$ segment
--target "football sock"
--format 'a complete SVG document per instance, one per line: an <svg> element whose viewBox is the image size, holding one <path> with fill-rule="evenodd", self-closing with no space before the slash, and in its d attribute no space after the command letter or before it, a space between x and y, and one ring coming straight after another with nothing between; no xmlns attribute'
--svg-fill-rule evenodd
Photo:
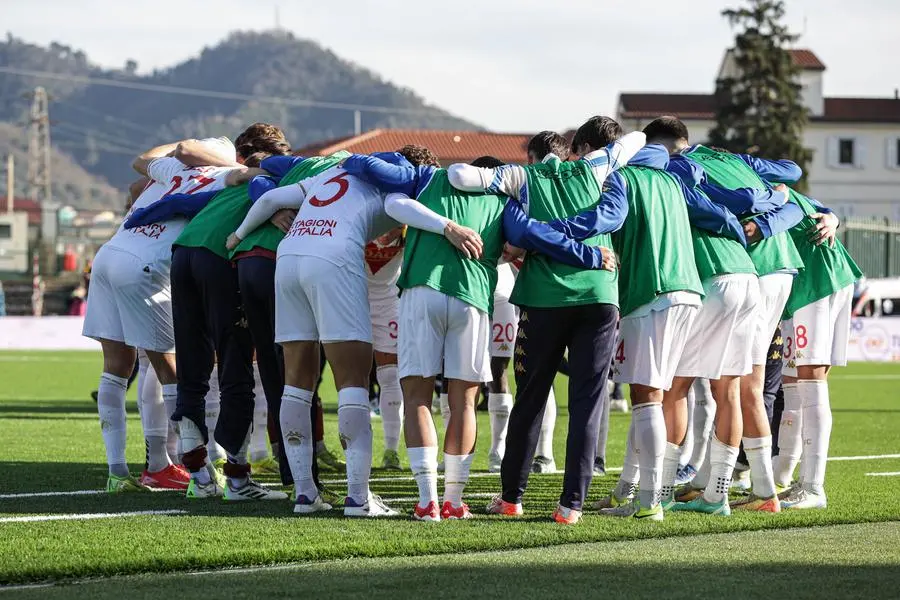
<svg viewBox="0 0 900 600"><path fill-rule="evenodd" d="M227 461L224 468L225 473L232 488L237 489L242 487L248 483L250 474L250 467L248 463L248 452L251 436L252 424L247 433L239 449L236 454L227 453Z"/></svg>
<svg viewBox="0 0 900 600"><path fill-rule="evenodd" d="M597 448L595 454L595 458L600 458L605 460L609 428L610 401L610 395L606 394L602 400L603 404L601 408L601 414L598 435Z"/></svg>
<svg viewBox="0 0 900 600"><path fill-rule="evenodd" d="M209 461L214 462L225 458L225 450L214 440L214 435L220 412L221 403L219 390L218 371L217 366L213 366L209 381L209 390L205 398L205 419L208 435L207 451Z"/></svg>
<svg viewBox="0 0 900 600"><path fill-rule="evenodd" d="M364 503L368 500L369 490L369 482L372 460L372 432L368 390L360 387L348 387L338 391L338 419L339 433L346 443L345 454L347 466L347 496L360 504Z"/></svg>
<svg viewBox="0 0 900 600"><path fill-rule="evenodd" d="M710 480L711 469L710 456L710 440L707 440L704 444L707 450L705 455L701 460L701 466L697 468L697 473L693 480L690 482L690 486L695 489L704 489Z"/></svg>
<svg viewBox="0 0 900 600"><path fill-rule="evenodd" d="M627 437L626 450L621 475L616 487L613 491L613 495L617 498L624 499L634 494L639 480L640 470L637 456L634 450L635 420L632 417Z"/></svg>
<svg viewBox="0 0 900 600"><path fill-rule="evenodd" d="M661 484L660 480L666 443L666 428L661 404L653 403L636 406L633 411L633 419L635 423L634 448L640 468L640 479L639 498L641 507L650 508L658 503L660 498Z"/></svg>
<svg viewBox="0 0 900 600"><path fill-rule="evenodd" d="M419 496L418 507L426 508L432 502L438 502L437 484L437 446L428 446L426 447L406 448L414 478L418 486Z"/></svg>
<svg viewBox="0 0 900 600"><path fill-rule="evenodd" d="M313 392L285 384L280 412L280 420L283 436L285 453L295 485L297 497L302 495L312 501L319 494L313 478L313 444L312 405Z"/></svg>
<svg viewBox="0 0 900 600"><path fill-rule="evenodd" d="M490 422L491 438L490 454L497 454L502 458L505 452L509 417L513 403L513 395L506 393L490 393L488 397L488 409Z"/></svg>
<svg viewBox="0 0 900 600"><path fill-rule="evenodd" d="M153 369L149 368L139 380L138 397L141 408L140 414L145 441L146 453L146 469L151 473L160 471L168 467L171 463L167 449L167 442L169 423L161 386Z"/></svg>
<svg viewBox="0 0 900 600"><path fill-rule="evenodd" d="M255 377L253 423L251 433L249 452L249 458L250 462L256 462L264 459L270 455L268 444L268 407L257 364L253 364Z"/></svg>
<svg viewBox="0 0 900 600"><path fill-rule="evenodd" d="M829 392L827 381L821 380L802 380L797 383L799 394L802 399L802 437L804 450L800 465L800 480L807 491L818 494L824 494L824 484L828 451L832 426L832 415L830 407Z"/></svg>
<svg viewBox="0 0 900 600"><path fill-rule="evenodd" d="M399 449L400 440L403 424L403 400L398 373L398 366L393 364L376 367L376 378L379 384L380 390L379 402L383 428L385 449L395 451Z"/></svg>
<svg viewBox="0 0 900 600"><path fill-rule="evenodd" d="M797 384L783 384L784 402L784 407L778 432L778 439L779 453L773 460L774 475L776 484L785 487L790 485L795 468L800 460L803 449L802 426L802 400Z"/></svg>
<svg viewBox="0 0 900 600"><path fill-rule="evenodd" d="M462 455L451 455L445 453L444 457L445 463L445 478L444 501L449 502L455 508L461 506L462 502L462 495L469 478L470 469L474 454Z"/></svg>
<svg viewBox="0 0 900 600"><path fill-rule="evenodd" d="M553 459L553 442L554 432L557 414L557 409L554 391L551 387L543 414L539 437L535 455Z"/></svg>
<svg viewBox="0 0 900 600"><path fill-rule="evenodd" d="M750 467L752 490L755 495L761 498L770 498L775 495L775 490L773 468L771 451L772 447L772 435L756 438L743 437L744 450Z"/></svg>
<svg viewBox="0 0 900 600"><path fill-rule="evenodd" d="M692 389L688 391L687 399L687 428L685 433L685 437L681 445L681 453L679 460L679 465L689 465L693 453L694 437L693 420L695 397Z"/></svg>
<svg viewBox="0 0 900 600"><path fill-rule="evenodd" d="M446 439L446 433L449 426L450 416L450 410L448 394L442 392L439 397L439 402L443 425L444 431L444 436Z"/></svg>
<svg viewBox="0 0 900 600"><path fill-rule="evenodd" d="M692 454L688 463L699 471L707 457L710 439L713 433L715 414L715 403L712 397L708 380L697 378L692 386L694 394L694 407L691 424L693 428L693 443Z"/></svg>
<svg viewBox="0 0 900 600"><path fill-rule="evenodd" d="M102 435L106 451L109 474L119 477L125 477L129 475L125 454L126 446L126 422L125 399L127 388L127 379L108 373L102 373L98 388L98 399L97 404Z"/></svg>
<svg viewBox="0 0 900 600"><path fill-rule="evenodd" d="M673 493L675 480L681 455L681 447L675 444L666 442L661 477L661 498L665 500L669 499Z"/></svg>
<svg viewBox="0 0 900 600"><path fill-rule="evenodd" d="M739 452L739 448L726 445L713 436L710 445L710 479L703 493L703 498L709 503L717 503L727 500L728 493L737 457Z"/></svg>
<svg viewBox="0 0 900 600"><path fill-rule="evenodd" d="M180 462L183 451L175 423L171 421L171 417L174 413L177 403L177 384L166 384L161 386L161 391L166 411L167 419L167 451L172 462Z"/></svg>

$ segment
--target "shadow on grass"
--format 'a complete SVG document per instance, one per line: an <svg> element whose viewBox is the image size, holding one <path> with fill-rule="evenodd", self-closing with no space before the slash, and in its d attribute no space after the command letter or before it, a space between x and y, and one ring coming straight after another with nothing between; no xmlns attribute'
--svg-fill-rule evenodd
<svg viewBox="0 0 900 600"><path fill-rule="evenodd" d="M27 415L85 414L97 415L97 405L87 396L84 401L74 401L70 399L43 399L29 403L0 403L0 418L5 414L17 413ZM127 410L135 409L134 405L130 403Z"/></svg>

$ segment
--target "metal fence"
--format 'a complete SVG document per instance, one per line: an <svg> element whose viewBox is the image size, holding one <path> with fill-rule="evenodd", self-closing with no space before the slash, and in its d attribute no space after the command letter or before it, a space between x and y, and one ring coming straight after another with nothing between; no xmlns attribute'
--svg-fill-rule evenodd
<svg viewBox="0 0 900 600"><path fill-rule="evenodd" d="M852 218L843 221L839 231L841 240L854 259L868 278L900 277L900 224L885 218L876 218L868 219Z"/></svg>

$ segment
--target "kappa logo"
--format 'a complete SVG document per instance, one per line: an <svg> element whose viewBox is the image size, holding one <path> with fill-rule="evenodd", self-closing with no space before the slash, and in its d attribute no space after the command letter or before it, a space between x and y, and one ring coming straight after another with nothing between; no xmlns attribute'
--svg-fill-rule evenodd
<svg viewBox="0 0 900 600"><path fill-rule="evenodd" d="M525 356L526 354L525 350L524 350L523 346L519 345L517 345L515 349L515 355L518 356Z"/></svg>
<svg viewBox="0 0 900 600"><path fill-rule="evenodd" d="M520 323L524 323L528 322L528 315L527 311L523 311L520 318Z"/></svg>
<svg viewBox="0 0 900 600"><path fill-rule="evenodd" d="M526 340L527 336L526 331L522 328L520 328L518 332L518 339L521 340Z"/></svg>
<svg viewBox="0 0 900 600"><path fill-rule="evenodd" d="M499 348L499 350L504 352L509 351L509 345L506 343L502 343Z"/></svg>
<svg viewBox="0 0 900 600"><path fill-rule="evenodd" d="M525 368L522 362L516 361L515 366L514 368L516 373L523 373L525 372Z"/></svg>

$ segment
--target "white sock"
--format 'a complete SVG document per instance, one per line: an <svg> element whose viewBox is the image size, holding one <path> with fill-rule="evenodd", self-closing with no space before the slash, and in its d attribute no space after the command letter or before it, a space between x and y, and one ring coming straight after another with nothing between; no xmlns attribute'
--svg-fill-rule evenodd
<svg viewBox="0 0 900 600"><path fill-rule="evenodd" d="M160 384L153 368L148 368L143 378L139 380L139 386L138 400L141 407L140 414L145 441L147 470L152 473L160 471L166 468L171 464L166 446L169 428L169 422Z"/></svg>
<svg viewBox="0 0 900 600"><path fill-rule="evenodd" d="M800 466L800 478L806 490L817 494L824 494L824 484L827 458L832 427L832 415L830 407L829 391L827 381L821 380L803 380L798 382L798 388L802 402L802 427L803 453Z"/></svg>
<svg viewBox="0 0 900 600"><path fill-rule="evenodd" d="M734 468L740 448L728 446L717 439L714 435L710 445L710 479L702 495L706 501L712 503L718 503L727 498Z"/></svg>
<svg viewBox="0 0 900 600"><path fill-rule="evenodd" d="M126 448L126 440L127 420L125 406L127 386L127 379L108 373L101 373L98 389L98 400L97 404L102 435L106 451L109 473L118 477L124 477L129 475L125 454Z"/></svg>
<svg viewBox="0 0 900 600"><path fill-rule="evenodd" d="M632 417L627 437L626 448L622 471L617 485L612 494L621 500L634 494L636 490L640 475L640 469L638 461L638 457L634 449L635 422Z"/></svg>
<svg viewBox="0 0 900 600"><path fill-rule="evenodd" d="M419 496L418 507L425 508L432 502L438 503L437 480L437 455L438 451L436 446L407 448L407 453L412 471L419 490Z"/></svg>
<svg viewBox="0 0 900 600"><path fill-rule="evenodd" d="M385 449L394 451L398 451L403 424L403 398L398 375L398 367L395 363L376 367L376 378L379 384L380 390L379 402L383 428Z"/></svg>
<svg viewBox="0 0 900 600"><path fill-rule="evenodd" d="M666 442L666 427L661 404L652 403L638 406L633 411L633 420L635 425L634 446L640 468L640 477L639 500L642 508L650 508L658 503L660 499L662 466Z"/></svg>
<svg viewBox="0 0 900 600"><path fill-rule="evenodd" d="M715 403L712 397L708 380L697 378L692 386L694 394L694 408L691 423L693 439L692 454L688 463L699 471L707 457L710 438L712 437L716 410Z"/></svg>
<svg viewBox="0 0 900 600"><path fill-rule="evenodd" d="M254 404L253 423L251 433L249 449L249 458L250 462L256 462L264 459L270 455L268 444L268 407L257 364L253 363L255 382L254 393Z"/></svg>
<svg viewBox="0 0 900 600"><path fill-rule="evenodd" d="M139 415L140 417L142 409L141 404L140 393L143 387L148 370L151 368L151 364L146 354L143 350L138 350L138 373L136 381L138 393L138 399L137 406Z"/></svg>
<svg viewBox="0 0 900 600"><path fill-rule="evenodd" d="M170 459L173 463L180 462L183 450L180 438L178 434L176 425L171 419L177 404L177 384L166 384L161 386L161 390L167 417L167 449Z"/></svg>
<svg viewBox="0 0 900 600"><path fill-rule="evenodd" d="M474 454L462 455L451 455L445 453L444 457L445 463L445 478L444 501L449 502L455 509L462 505L462 495L469 478L470 469Z"/></svg>
<svg viewBox="0 0 900 600"><path fill-rule="evenodd" d="M607 444L609 429L609 419L611 398L609 392L602 399L603 403L601 410L600 424L598 430L597 448L595 454L595 458L602 458L605 462ZM613 386L608 384L607 391Z"/></svg>
<svg viewBox="0 0 900 600"><path fill-rule="evenodd" d="M178 427L178 431L184 453L187 453L202 447L204 443L202 434L199 428L191 419L184 417L177 423ZM211 464L207 457L203 467L196 471L191 471L191 477L197 480L198 483L203 484L209 483L211 479L211 474L209 468Z"/></svg>
<svg viewBox="0 0 900 600"><path fill-rule="evenodd" d="M557 409L554 391L551 387L543 415L537 447L535 455L548 458L553 460L553 442L554 432L557 414Z"/></svg>
<svg viewBox="0 0 900 600"><path fill-rule="evenodd" d="M687 395L687 421L688 425L684 439L681 445L681 454L679 458L679 465L690 465L690 460L693 453L694 437L693 419L695 400L695 394L691 388Z"/></svg>
<svg viewBox="0 0 900 600"><path fill-rule="evenodd" d="M225 458L225 450L215 440L214 435L220 412L221 401L220 397L217 366L214 366L209 379L209 390L205 398L205 421L208 432L207 453L210 463Z"/></svg>
<svg viewBox="0 0 900 600"><path fill-rule="evenodd" d="M505 454L506 440L509 417L513 404L513 395L506 393L490 393L488 397L488 408L490 423L491 439L490 454L496 454L502 458Z"/></svg>
<svg viewBox="0 0 900 600"><path fill-rule="evenodd" d="M313 392L291 386L285 384L280 413L280 423L283 436L285 453L295 485L297 496L303 495L310 500L315 499L318 494L318 490L313 480L312 472L313 460L313 429L311 415Z"/></svg>
<svg viewBox="0 0 900 600"><path fill-rule="evenodd" d="M675 444L666 442L661 477L661 497L664 501L672 496L680 458L681 456L681 447Z"/></svg>
<svg viewBox="0 0 900 600"><path fill-rule="evenodd" d="M744 449L750 468L751 481L753 494L761 498L770 498L775 495L775 489L772 459L772 435L756 438L744 437L742 441Z"/></svg>
<svg viewBox="0 0 900 600"><path fill-rule="evenodd" d="M346 442L345 455L347 467L347 477L348 489L347 496L361 505L368 500L372 457L372 443L373 439L369 406L368 389L349 386L338 391L338 409L339 433Z"/></svg>
<svg viewBox="0 0 900 600"><path fill-rule="evenodd" d="M784 408L778 433L779 454L773 460L775 484L786 487L790 485L795 468L800 460L803 448L802 429L802 400L798 388L798 384L783 384Z"/></svg>
<svg viewBox="0 0 900 600"><path fill-rule="evenodd" d="M439 402L444 431L444 436L446 439L446 433L449 426L450 416L450 410L448 394L442 392L439 397Z"/></svg>
<svg viewBox="0 0 900 600"><path fill-rule="evenodd" d="M697 474L690 483L691 487L695 489L705 489L710 481L711 470L710 453L711 444L708 438L703 445L706 449L706 454L700 461L701 465L697 470Z"/></svg>

